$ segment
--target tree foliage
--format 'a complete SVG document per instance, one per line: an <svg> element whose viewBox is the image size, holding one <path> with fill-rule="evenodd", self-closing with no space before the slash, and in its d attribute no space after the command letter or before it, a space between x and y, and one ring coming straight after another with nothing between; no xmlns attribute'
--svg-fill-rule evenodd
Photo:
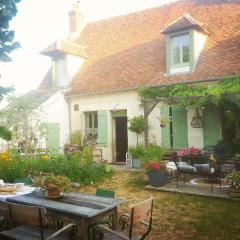
<svg viewBox="0 0 240 240"><path fill-rule="evenodd" d="M9 103L6 109L4 109L1 113L3 121L2 125L9 128L12 132L12 142L15 146L20 143L22 144L25 152L29 152L33 148L35 143L34 140L43 134L44 128L41 123L40 110L38 110L39 102L35 98L31 97L24 95L26 96L16 97L14 96L9 98Z"/></svg>
<svg viewBox="0 0 240 240"><path fill-rule="evenodd" d="M9 29L9 24L13 17L15 17L17 13L17 8L16 4L20 2L20 0L0 0L0 62L7 62L11 61L11 59L9 55L13 50L20 47L19 43L14 41L14 31L10 30ZM4 126L0 126L0 138L1 138L8 141L11 140L12 133ZM13 91L13 88L5 88L0 86L0 102L3 98L5 94L6 96L9 92Z"/></svg>
<svg viewBox="0 0 240 240"><path fill-rule="evenodd" d="M128 128L129 130L136 133L137 135L137 146L138 144L138 135L144 131L144 120L143 116L135 116L129 120L130 122L130 124Z"/></svg>
<svg viewBox="0 0 240 240"><path fill-rule="evenodd" d="M191 107L195 108L205 106L211 103L212 104L218 105L227 100L232 102L239 103L240 91L240 76L235 76L231 77L228 77L221 80L217 83L211 84L191 84L181 83L164 87L148 88L144 87L144 88L139 89L139 94L144 100L159 101L165 102L170 105L179 105L187 107Z"/></svg>
<svg viewBox="0 0 240 240"><path fill-rule="evenodd" d="M4 62L8 62L12 60L11 59L9 55L13 50L21 46L20 45L19 43L14 41L14 31L10 30L9 29L9 24L13 17L15 17L17 13L17 8L16 4L20 2L20 0L0 0L0 61Z"/></svg>

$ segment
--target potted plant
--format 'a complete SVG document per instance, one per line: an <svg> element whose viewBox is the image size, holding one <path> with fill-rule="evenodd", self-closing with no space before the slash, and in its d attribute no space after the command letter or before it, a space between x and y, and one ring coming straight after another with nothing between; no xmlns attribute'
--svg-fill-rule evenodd
<svg viewBox="0 0 240 240"><path fill-rule="evenodd" d="M55 175L57 176L51 175L53 176L45 176L37 178L34 179L34 181L35 185L40 187L43 192L46 192L46 196L50 198L56 198L60 197L63 193L63 192L67 191L70 185L70 179L65 176L59 175Z"/></svg>
<svg viewBox="0 0 240 240"><path fill-rule="evenodd" d="M143 145L138 145L137 147L133 146L129 147L129 153L131 154L132 158L132 164L133 168L141 168L142 166L142 160L141 160L143 157L145 153L145 150Z"/></svg>
<svg viewBox="0 0 240 240"><path fill-rule="evenodd" d="M156 187L160 187L165 185L167 181L168 175L166 171L166 167L165 163L161 162L162 163L158 162L151 161L147 163L144 166L146 173L148 174L149 180L150 185Z"/></svg>
<svg viewBox="0 0 240 240"><path fill-rule="evenodd" d="M144 117L142 116L135 116L129 120L130 123L128 129L131 131L136 133L137 137L137 147L138 145L138 138L139 134L141 134L144 130Z"/></svg>
<svg viewBox="0 0 240 240"><path fill-rule="evenodd" d="M230 190L229 195L232 197L240 197L240 171L233 171L233 172L227 175L225 179L225 180L230 186Z"/></svg>

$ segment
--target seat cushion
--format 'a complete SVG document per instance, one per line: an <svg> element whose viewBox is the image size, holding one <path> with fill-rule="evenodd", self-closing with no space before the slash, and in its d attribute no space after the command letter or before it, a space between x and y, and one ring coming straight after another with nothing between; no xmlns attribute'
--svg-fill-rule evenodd
<svg viewBox="0 0 240 240"><path fill-rule="evenodd" d="M197 169L193 166L190 165L185 162L178 162L177 165L178 163L178 168L181 173L191 174L195 174L197 171Z"/></svg>
<svg viewBox="0 0 240 240"><path fill-rule="evenodd" d="M5 239L27 240L39 240L41 239L40 228L26 225L22 225L13 229L7 230L9 231L4 231L0 232L0 239L2 239L2 237ZM56 231L45 229L44 230L44 238L46 238L48 237ZM65 240L69 239L65 236L61 235L54 238L56 240Z"/></svg>
<svg viewBox="0 0 240 240"><path fill-rule="evenodd" d="M194 167L198 170L196 171L200 174L211 174L215 173L215 169L208 164L194 164Z"/></svg>

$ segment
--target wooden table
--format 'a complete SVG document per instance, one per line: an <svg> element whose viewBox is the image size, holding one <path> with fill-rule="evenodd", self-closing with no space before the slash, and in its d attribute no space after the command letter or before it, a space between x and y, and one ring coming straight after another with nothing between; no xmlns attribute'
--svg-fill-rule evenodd
<svg viewBox="0 0 240 240"><path fill-rule="evenodd" d="M80 234L79 239L84 240L88 239L88 226L93 223L104 217L104 216L112 214L113 216L113 228L117 227L116 226L117 220L117 206L125 201L121 199L114 199L82 194L76 193L71 193L65 194L61 198L57 199L49 199L45 197L41 192L34 193L15 197L7 198L7 201L20 204L27 205L31 205L38 206L46 208L49 216L53 218L71 222L78 224L80 227Z"/></svg>

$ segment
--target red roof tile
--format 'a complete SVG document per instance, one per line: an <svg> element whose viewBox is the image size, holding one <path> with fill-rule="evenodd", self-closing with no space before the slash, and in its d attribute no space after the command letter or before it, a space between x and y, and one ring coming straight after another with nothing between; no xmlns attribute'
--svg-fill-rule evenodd
<svg viewBox="0 0 240 240"><path fill-rule="evenodd" d="M162 31L163 34L167 34L181 31L191 29L204 30L201 28L201 24L200 24L193 18L188 14L184 14L184 15L180 17L176 20L173 22Z"/></svg>
<svg viewBox="0 0 240 240"><path fill-rule="evenodd" d="M83 31L78 41L82 45L87 46L88 58L72 82L70 90L68 94L72 95L84 93L103 92L131 89L141 86L156 86L174 83L217 78L229 75L233 75L240 71L240 23L239 19L240 5L238 0L181 0L174 3L151 9L127 15L88 24ZM166 76L165 41L165 36L160 32L186 12L190 15L198 22L202 24L201 27L209 33L203 50L193 73L170 76Z"/></svg>

